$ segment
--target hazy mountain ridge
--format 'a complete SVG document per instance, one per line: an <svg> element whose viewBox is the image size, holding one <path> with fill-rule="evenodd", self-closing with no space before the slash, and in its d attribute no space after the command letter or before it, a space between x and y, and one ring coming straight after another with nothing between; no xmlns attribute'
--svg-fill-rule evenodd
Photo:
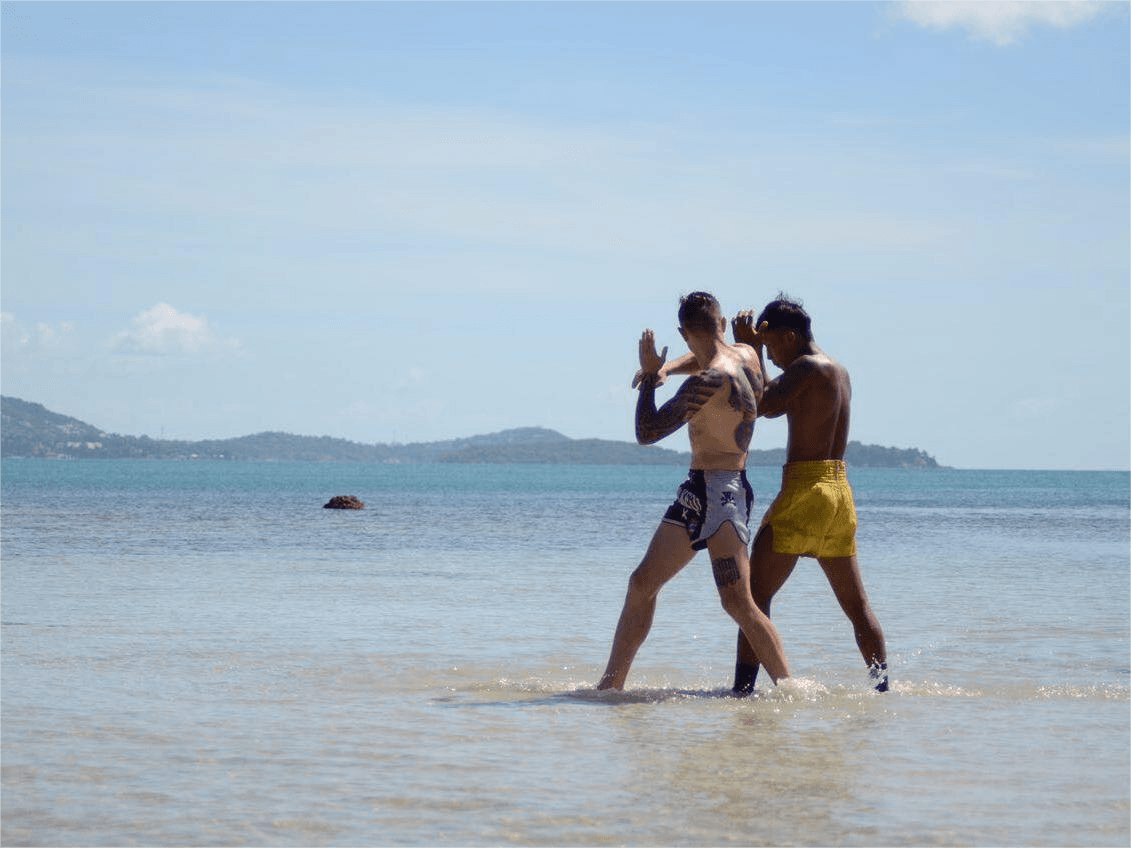
<svg viewBox="0 0 1131 848"><path fill-rule="evenodd" d="M123 458L183 460L212 459L259 461L326 461L392 463L467 463L500 464L527 463L635 465L642 464L687 465L690 453L626 442L596 439L572 439L556 431L539 427L516 428L495 433L435 442L399 444L365 444L337 438L302 436L279 432L266 432L229 439L193 441L155 439L109 433L87 423L46 409L43 405L5 396L0 399L0 456L69 459L119 459ZM930 468L939 467L935 459L920 449L889 448L850 442L845 459L854 466ZM778 466L785 462L785 450L751 450L749 464L753 466Z"/></svg>

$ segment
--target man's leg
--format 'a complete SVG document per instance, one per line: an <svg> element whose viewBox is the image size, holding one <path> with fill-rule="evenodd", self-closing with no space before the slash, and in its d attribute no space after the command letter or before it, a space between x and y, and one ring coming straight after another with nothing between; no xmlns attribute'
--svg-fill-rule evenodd
<svg viewBox="0 0 1131 848"><path fill-rule="evenodd" d="M654 535L644 558L631 575L625 601L615 634L607 667L598 685L598 689L622 689L634 657L646 638L651 626L658 594L661 588L695 556L686 529L676 525L661 522Z"/></svg>
<svg viewBox="0 0 1131 848"><path fill-rule="evenodd" d="M822 558L818 560L832 588L841 607L852 623L858 647L873 676L877 682L876 687L878 691L887 691L888 685L885 642L881 628L871 608L864 589L858 566L856 556L832 558Z"/></svg>
<svg viewBox="0 0 1131 848"><path fill-rule="evenodd" d="M797 555L775 553L773 549L773 528L767 525L758 534L755 540L750 565L750 585L752 598L762 613L769 617L772 599L791 574L798 559ZM734 684L733 691L737 694L747 695L753 691L759 667L758 655L741 629L738 634Z"/></svg>
<svg viewBox="0 0 1131 848"><path fill-rule="evenodd" d="M723 607L739 625L758 660L764 665L774 681L789 677L789 671L778 633L769 618L759 609L750 593L750 563L745 545L740 539L733 525L727 523L708 542L714 576Z"/></svg>

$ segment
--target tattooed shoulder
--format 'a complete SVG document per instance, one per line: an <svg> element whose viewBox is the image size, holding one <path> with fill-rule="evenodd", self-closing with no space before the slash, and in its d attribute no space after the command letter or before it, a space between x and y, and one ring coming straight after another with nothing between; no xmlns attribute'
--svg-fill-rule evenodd
<svg viewBox="0 0 1131 848"><path fill-rule="evenodd" d="M735 429L733 437L737 447L744 451L748 449L752 436L757 413L757 397L755 391L750 382L748 369L743 369L731 378L730 406L743 416Z"/></svg>
<svg viewBox="0 0 1131 848"><path fill-rule="evenodd" d="M744 370L730 376L731 390L729 401L732 407L737 411L743 413L744 417L753 417L756 412L756 392L749 379L748 371Z"/></svg>
<svg viewBox="0 0 1131 848"><path fill-rule="evenodd" d="M762 393L765 383L764 376L760 369L755 368L748 365L744 365L742 370L756 397Z"/></svg>

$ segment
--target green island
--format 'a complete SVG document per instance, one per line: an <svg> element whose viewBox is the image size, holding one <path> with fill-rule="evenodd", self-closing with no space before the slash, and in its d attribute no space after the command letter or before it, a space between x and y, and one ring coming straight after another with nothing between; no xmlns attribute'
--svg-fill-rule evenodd
<svg viewBox="0 0 1131 848"><path fill-rule="evenodd" d="M193 441L157 439L109 433L77 419L48 410L40 404L5 396L0 399L0 456L59 459L239 460L244 461L327 461L377 463L582 464L607 465L687 465L691 455L687 452L612 440L571 438L551 429L536 427L516 428L490 434L434 442L364 444L343 439L265 432L229 439ZM921 449L886 447L850 442L844 458L855 467L940 468L936 460ZM781 466L785 461L785 448L750 451L749 466Z"/></svg>

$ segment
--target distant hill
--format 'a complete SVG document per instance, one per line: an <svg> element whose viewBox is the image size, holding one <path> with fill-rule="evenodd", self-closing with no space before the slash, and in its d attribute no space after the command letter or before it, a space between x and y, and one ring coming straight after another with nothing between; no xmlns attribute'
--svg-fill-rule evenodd
<svg viewBox="0 0 1131 848"><path fill-rule="evenodd" d="M626 465L688 465L691 454L654 446L641 446L631 442L594 439L573 439L553 430L535 427L511 429L496 433L435 442L402 444L363 444L342 439L266 432L231 439L194 441L161 440L108 433L82 421L47 410L42 405L6 396L0 398L0 456L81 459L159 459L176 460L327 461L387 463L462 463L503 464L526 463ZM850 442L845 461L857 467L938 468L936 461L922 450L891 448ZM750 466L779 466L785 462L785 449L751 450Z"/></svg>

